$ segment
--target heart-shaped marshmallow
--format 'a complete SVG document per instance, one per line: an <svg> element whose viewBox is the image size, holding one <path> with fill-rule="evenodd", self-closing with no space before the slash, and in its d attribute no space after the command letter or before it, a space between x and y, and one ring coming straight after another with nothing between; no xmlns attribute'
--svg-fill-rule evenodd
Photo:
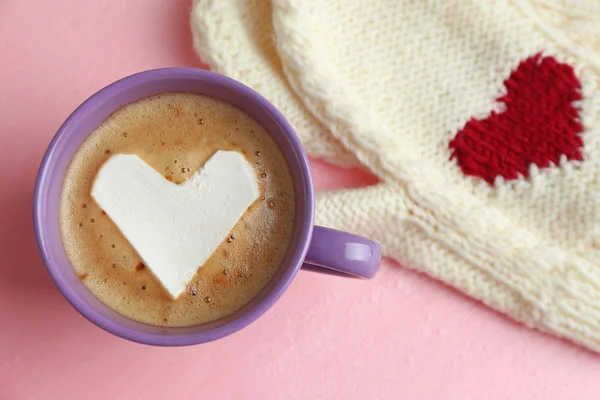
<svg viewBox="0 0 600 400"><path fill-rule="evenodd" d="M172 297L177 298L202 265L207 261L249 207L260 195L255 173L242 154L234 151L219 151L187 181L178 185L167 180L136 155L114 155L103 165L98 173L92 188L92 196L117 226Z"/></svg>

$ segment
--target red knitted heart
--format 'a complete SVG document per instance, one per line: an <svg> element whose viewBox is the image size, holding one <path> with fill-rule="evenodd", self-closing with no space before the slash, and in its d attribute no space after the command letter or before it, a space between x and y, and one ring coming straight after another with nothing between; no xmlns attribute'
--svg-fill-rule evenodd
<svg viewBox="0 0 600 400"><path fill-rule="evenodd" d="M481 177L492 185L498 175L507 180L516 179L519 173L528 178L530 166L534 164L541 168L546 168L558 164L563 154L569 160L582 160L583 142L580 133L584 130L573 102L582 98L580 91L581 85L570 65L561 63L552 57L546 57L538 54L521 62L517 68L504 83L507 93L496 100L506 105L503 112L492 111L488 117L482 120L471 118L449 143L452 153L450 159L455 159L465 175Z"/></svg>

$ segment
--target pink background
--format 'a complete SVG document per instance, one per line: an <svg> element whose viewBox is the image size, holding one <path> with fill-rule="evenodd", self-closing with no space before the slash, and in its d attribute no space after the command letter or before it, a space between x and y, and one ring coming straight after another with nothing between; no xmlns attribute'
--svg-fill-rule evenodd
<svg viewBox="0 0 600 400"><path fill-rule="evenodd" d="M278 304L249 328L217 342L189 348L155 348L126 342L100 330L76 313L54 288L37 253L32 231L31 206L34 177L46 146L64 119L81 101L110 82L134 72L162 66L202 66L193 52L188 27L189 0L22 1L6 0L0 1L0 266L0 399L160 399L164 398L275 399L507 399L563 399L567 398L598 399L600 395L600 358L576 346L524 328L447 287L386 260L376 280L364 282L302 272ZM372 183L367 173L359 180L350 177L357 171L343 171L314 160L313 166L318 189Z"/></svg>

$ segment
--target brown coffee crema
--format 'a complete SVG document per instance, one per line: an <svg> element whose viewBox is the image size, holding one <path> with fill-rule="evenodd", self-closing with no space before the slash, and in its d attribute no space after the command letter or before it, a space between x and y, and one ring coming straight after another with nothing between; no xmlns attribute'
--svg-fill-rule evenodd
<svg viewBox="0 0 600 400"><path fill-rule="evenodd" d="M265 287L286 255L291 238L295 214L295 198L292 177L283 153L269 134L257 121L236 107L209 97L187 93L167 93L143 99L118 109L84 141L74 156L65 174L60 205L60 230L65 250L73 268L83 283L100 301L128 318L153 325L176 327L196 325L216 320L230 315L245 305ZM105 161L114 154L136 154L167 179L178 184L188 179L219 150L234 150L243 154L255 169L261 193L259 199L246 212L212 256L198 271L183 294L173 300L111 220L91 197L91 190L96 174Z"/></svg>

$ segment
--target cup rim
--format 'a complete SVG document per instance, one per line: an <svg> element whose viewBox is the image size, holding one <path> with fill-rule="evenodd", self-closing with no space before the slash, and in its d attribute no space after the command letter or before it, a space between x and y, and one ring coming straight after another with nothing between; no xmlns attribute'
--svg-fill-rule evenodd
<svg viewBox="0 0 600 400"><path fill-rule="evenodd" d="M45 266L53 282L71 306L92 323L112 334L138 343L161 346L178 346L199 344L216 340L237 332L257 319L273 306L287 288L299 270L305 258L313 231L315 207L313 182L308 159L300 140L292 127L279 110L264 97L246 85L220 74L202 69L174 67L147 70L124 77L102 88L90 96L73 111L61 126L50 142L41 162L35 185L33 203L33 218L35 234L38 248ZM49 248L58 244L46 242L44 231L44 214L42 203L45 197L45 189L53 179L48 176L54 152L61 137L66 134L74 121L85 119L87 114L93 110L101 98L112 97L125 87L134 84L146 83L165 78L183 78L208 80L244 96L258 105L278 124L292 149L298 158L299 167L295 173L292 167L292 174L300 174L304 192L306 196L304 203L304 218L295 222L303 224L296 249L284 272L276 283L261 301L241 316L207 331L177 335L164 335L156 333L144 332L122 325L101 314L96 308L86 302L74 289L72 283L61 277L59 272L60 268L50 254ZM59 245L64 249L62 241Z"/></svg>

